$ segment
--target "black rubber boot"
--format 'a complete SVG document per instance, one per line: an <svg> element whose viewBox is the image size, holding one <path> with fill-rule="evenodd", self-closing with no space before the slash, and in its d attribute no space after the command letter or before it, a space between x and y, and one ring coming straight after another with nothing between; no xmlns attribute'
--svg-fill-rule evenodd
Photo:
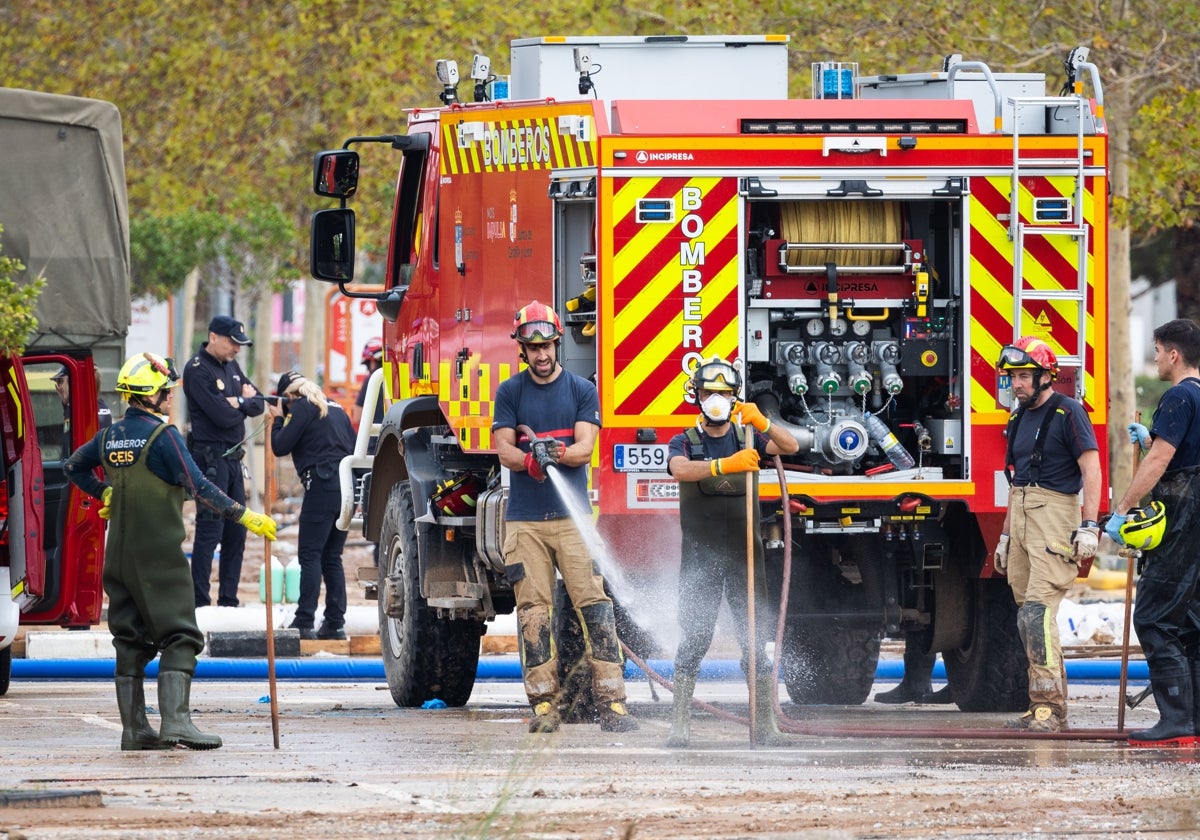
<svg viewBox="0 0 1200 840"><path fill-rule="evenodd" d="M1150 729L1131 732L1127 742L1130 746L1147 747L1193 747L1196 742L1195 734L1192 678L1190 673L1151 678L1151 686L1160 716L1159 722Z"/></svg>
<svg viewBox="0 0 1200 840"><path fill-rule="evenodd" d="M215 749L222 746L222 739L218 736L201 732L194 725L190 717L190 692L192 676L182 671L160 671L157 680L159 701L162 724L159 736L160 740L169 745L180 744L191 749L202 750Z"/></svg>
<svg viewBox="0 0 1200 840"><path fill-rule="evenodd" d="M754 743L763 746L780 746L790 743L790 738L779 729L775 711L775 698L777 683L772 674L759 676L756 683L755 700L755 724Z"/></svg>
<svg viewBox="0 0 1200 840"><path fill-rule="evenodd" d="M146 716L143 678L118 675L115 679L117 701L122 724L121 750L129 751L170 749L171 745L161 742L158 733L150 726Z"/></svg>
<svg viewBox="0 0 1200 840"><path fill-rule="evenodd" d="M907 642L904 654L904 672L901 683L892 690L876 694L874 698L876 702L887 704L898 704L914 702L924 702L925 698L932 695L931 674L936 658L936 653L926 653L920 650L910 650Z"/></svg>
<svg viewBox="0 0 1200 840"><path fill-rule="evenodd" d="M671 730L666 743L668 747L680 748L688 746L690 738L690 706L694 693L696 678L692 676L680 675L676 674L673 683L673 698Z"/></svg>

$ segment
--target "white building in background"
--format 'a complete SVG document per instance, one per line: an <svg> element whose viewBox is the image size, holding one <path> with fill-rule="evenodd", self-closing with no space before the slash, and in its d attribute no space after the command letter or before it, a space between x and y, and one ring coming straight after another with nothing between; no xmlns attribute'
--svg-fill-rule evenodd
<svg viewBox="0 0 1200 840"><path fill-rule="evenodd" d="M1130 317L1130 347L1133 375L1155 375L1153 337L1153 331L1159 325L1177 317L1176 283L1172 280L1155 287L1143 276L1132 281L1131 288L1132 309Z"/></svg>

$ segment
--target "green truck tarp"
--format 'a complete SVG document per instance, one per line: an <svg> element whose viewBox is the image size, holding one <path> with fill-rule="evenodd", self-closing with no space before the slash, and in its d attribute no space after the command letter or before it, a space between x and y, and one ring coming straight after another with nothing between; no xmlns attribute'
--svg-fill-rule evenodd
<svg viewBox="0 0 1200 840"><path fill-rule="evenodd" d="M130 320L130 291L129 225L120 113L111 102L10 88L0 88L0 219L4 254L25 263L24 278L45 277L46 285L37 304L38 331L26 351L88 347L114 357L119 365ZM106 357L101 364L106 367L113 363Z"/></svg>

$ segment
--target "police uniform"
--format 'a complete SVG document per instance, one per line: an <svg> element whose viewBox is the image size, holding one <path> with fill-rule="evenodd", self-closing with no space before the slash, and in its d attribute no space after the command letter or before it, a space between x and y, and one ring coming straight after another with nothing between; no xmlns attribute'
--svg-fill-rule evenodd
<svg viewBox="0 0 1200 840"><path fill-rule="evenodd" d="M242 398L243 384L249 382L236 360L223 363L207 351L207 341L184 367L183 386L191 428L188 448L203 474L233 500L244 505L246 500L244 468L242 464L246 417L259 417L265 409L261 395ZM196 607L210 605L210 579L213 554L219 543L221 547L219 569L218 606L237 606L246 529L235 521L224 521L212 512L197 508L191 564ZM229 404L227 397L237 397L237 408Z"/></svg>
<svg viewBox="0 0 1200 840"><path fill-rule="evenodd" d="M181 509L186 495L194 496L199 506L235 522L246 510L207 480L189 455L178 430L151 413L131 405L123 419L100 432L72 454L63 467L68 478L88 494L99 499L107 485L95 476L95 467L103 467L107 484L113 488L103 575L104 588L109 600L107 619L116 652L116 676L142 678L146 664L161 650L160 671L180 671L191 675L204 640L196 621L191 579L182 547L185 531Z"/></svg>
<svg viewBox="0 0 1200 840"><path fill-rule="evenodd" d="M291 399L285 406L286 416L273 418L271 443L275 456L291 455L297 473L303 483L304 495L299 518L298 555L301 570L299 601L292 626L301 629L312 629L322 580L326 586L325 608L321 634L334 633L343 627L346 608L346 590L342 556L347 533L336 526L341 504L339 470L341 459L353 453L355 434L348 416L337 402L327 401L327 415L322 419L317 406L303 397ZM281 391L288 387L281 379Z"/></svg>

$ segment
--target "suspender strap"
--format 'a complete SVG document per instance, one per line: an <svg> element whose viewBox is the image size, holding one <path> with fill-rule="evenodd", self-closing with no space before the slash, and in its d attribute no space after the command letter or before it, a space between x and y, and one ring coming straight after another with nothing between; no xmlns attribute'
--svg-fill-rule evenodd
<svg viewBox="0 0 1200 840"><path fill-rule="evenodd" d="M1055 417L1065 413L1060 407L1063 399L1062 394L1055 392L1046 403L1046 414L1035 436L1034 448L1030 458L1030 484L1035 486L1039 483L1047 432ZM1013 449L1017 429L1026 409L1022 406L1010 419L1007 431L1007 445L1004 471L1006 479L1011 487L1013 481L1013 472L1015 465Z"/></svg>

